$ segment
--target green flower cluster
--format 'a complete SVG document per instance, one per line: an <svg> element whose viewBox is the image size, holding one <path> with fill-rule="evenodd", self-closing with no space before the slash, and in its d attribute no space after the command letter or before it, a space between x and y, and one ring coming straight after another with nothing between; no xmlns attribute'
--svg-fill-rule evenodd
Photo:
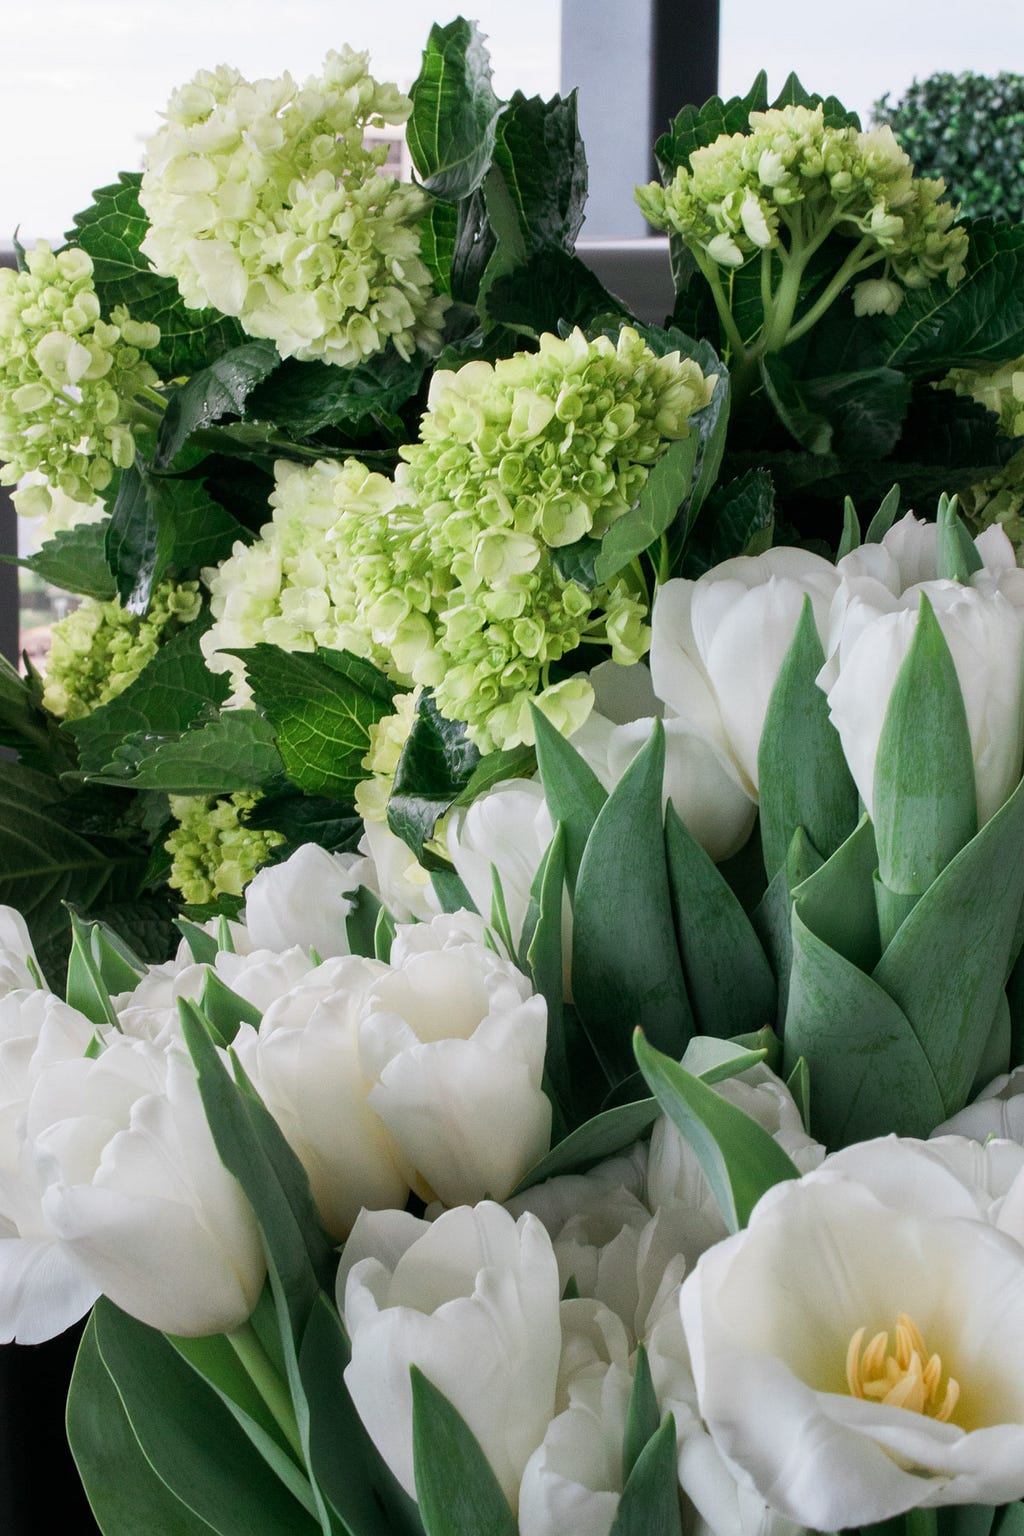
<svg viewBox="0 0 1024 1536"><path fill-rule="evenodd" d="M1013 456L998 474L960 493L960 505L971 523L980 531L996 522L1002 526L1019 553L1024 550L1024 448ZM1020 358L985 370L953 369L943 383L960 394L969 396L999 416L1001 433L1008 438L1024 438L1024 358Z"/></svg>
<svg viewBox="0 0 1024 1536"><path fill-rule="evenodd" d="M185 904L203 906L223 895L240 896L259 867L267 862L274 849L285 842L284 835L271 829L261 830L246 826L244 818L262 797L256 792L240 792L224 797L169 796L170 808L178 824L165 841L164 848L172 857L169 886L181 892Z"/></svg>
<svg viewBox="0 0 1024 1536"><path fill-rule="evenodd" d="M712 267L736 268L759 251L778 251L784 263L791 258L801 264L834 232L855 242L844 266L842 285L878 263L885 263L874 277L857 285L853 299L858 313L894 312L902 301L904 289L921 287L941 275L954 287L963 276L968 241L966 231L954 225L957 208L942 200L946 185L940 179L914 178L912 164L887 126L859 132L855 127L827 127L822 105L812 108L793 105L749 114L750 132L721 136L708 146L693 151L667 188L655 183L637 190L637 201L651 224L680 233L707 275Z"/></svg>
<svg viewBox="0 0 1024 1536"><path fill-rule="evenodd" d="M123 692L154 656L160 644L198 616L202 602L197 581L178 583L164 582L155 589L146 616L133 615L116 600L104 602L87 598L53 628L43 695L44 706L58 718L78 720Z"/></svg>
<svg viewBox="0 0 1024 1536"><path fill-rule="evenodd" d="M141 353L158 345L161 336L157 325L133 321L123 306L115 308L108 322L102 319L94 284L92 258L76 247L54 253L44 242L25 254L25 271L0 269L0 461L0 484L11 484L36 471L47 483L75 501L89 503L110 483L116 469L133 463L132 398L159 382ZM45 511L37 492L37 507Z"/></svg>
<svg viewBox="0 0 1024 1536"><path fill-rule="evenodd" d="M553 681L550 668L585 641L607 646L618 662L634 662L648 649L647 593L632 571L591 590L558 570L557 551L589 534L595 541L635 502L652 465L671 441L687 435L689 417L709 402L715 381L676 352L659 359L632 329L623 328L618 339L542 336L538 352L435 374L419 442L405 448L393 482L358 465L278 466L275 518L255 547L237 552L211 579L215 624L204 641L214 665L231 666L213 653L265 639L294 650L332 643L372 658L400 684L431 686L442 714L465 722L481 751L533 740L528 701L535 699L565 731L581 723L593 703L590 685L581 677Z"/></svg>
<svg viewBox="0 0 1024 1536"><path fill-rule="evenodd" d="M420 255L420 221L429 201L421 189L382 173L387 146L363 143L367 126L405 122L412 103L392 85L378 83L367 72L368 55L347 49L327 55L322 74L299 85L288 75L250 83L228 66L200 73L171 97L165 123L149 142L140 197L151 226L141 247L158 273L175 278L186 304L236 316L248 335L273 339L282 354L352 367L392 343L403 357L440 345L439 328L447 300L437 295Z"/></svg>

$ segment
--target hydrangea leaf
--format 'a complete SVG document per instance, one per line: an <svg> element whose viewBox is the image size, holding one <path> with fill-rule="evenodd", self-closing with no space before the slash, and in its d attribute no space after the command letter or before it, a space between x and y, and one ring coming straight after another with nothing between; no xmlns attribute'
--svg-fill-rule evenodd
<svg viewBox="0 0 1024 1536"><path fill-rule="evenodd" d="M823 378L801 380L800 387L805 407L829 423L836 452L845 457L883 458L891 454L899 441L912 397L912 384L906 375L893 368L877 368L845 373L836 373Z"/></svg>
<svg viewBox="0 0 1024 1536"><path fill-rule="evenodd" d="M770 547L775 520L775 493L771 477L765 470L753 469L714 490L705 504L684 550L681 575L694 580L713 566L736 556L758 554Z"/></svg>
<svg viewBox="0 0 1024 1536"><path fill-rule="evenodd" d="M364 831L362 819L330 798L299 793L285 780L279 790L272 781L266 781L262 797L246 818L248 826L262 830L273 830L284 836L286 842L274 851L274 861L283 861L302 844L314 842L331 853L353 851Z"/></svg>
<svg viewBox="0 0 1024 1536"><path fill-rule="evenodd" d="M557 334L561 326L590 328L596 317L612 313L629 319L627 309L604 287L596 276L577 256L555 249L541 249L493 280L487 289L486 308L488 320L510 327L521 335L537 336L548 331Z"/></svg>
<svg viewBox="0 0 1024 1536"><path fill-rule="evenodd" d="M576 92L545 102L538 97L528 98L516 91L497 123L494 159L502 171L518 216L521 230L528 247L534 250L556 248L571 254L583 220L587 189L587 162L578 126Z"/></svg>
<svg viewBox="0 0 1024 1536"><path fill-rule="evenodd" d="M54 587L106 602L116 596L116 582L105 556L106 525L102 522L94 522L59 531L34 554L17 562Z"/></svg>
<svg viewBox="0 0 1024 1536"><path fill-rule="evenodd" d="M479 751L470 740L462 722L449 720L441 715L430 692L425 690L418 701L415 721L401 754L388 807L388 822L392 831L410 847L418 859L423 859L425 841L432 836L436 823L467 788L482 761Z"/></svg>
<svg viewBox="0 0 1024 1536"><path fill-rule="evenodd" d="M496 1477L474 1434L445 1395L416 1367L411 1365L413 1413L413 1455L419 1513L427 1536L517 1536L518 1526Z"/></svg>
<svg viewBox="0 0 1024 1536"><path fill-rule="evenodd" d="M102 1297L96 1308L97 1341L102 1358L116 1385L131 1427L150 1464L173 1493L221 1536L241 1536L269 1523L284 1536L318 1536L320 1523L296 1500L245 1433L221 1399L163 1335L133 1319Z"/></svg>
<svg viewBox="0 0 1024 1536"><path fill-rule="evenodd" d="M212 310L186 309L174 280L155 275L139 247L150 227L138 199L142 173L122 173L117 183L95 191L91 207L76 215L67 239L85 250L93 260L96 290L107 314L117 305L126 305L135 321L159 324L161 332L161 346L148 357L165 379L194 373L211 359L245 341L237 322Z"/></svg>
<svg viewBox="0 0 1024 1536"><path fill-rule="evenodd" d="M209 496L203 481L153 475L138 466L123 473L117 500L106 530L105 555L123 603L132 612L145 613L153 589L166 576L198 571L203 566L214 565L228 556L236 539L250 537L231 514Z"/></svg>
<svg viewBox="0 0 1024 1536"><path fill-rule="evenodd" d="M694 150L710 144L721 135L747 132L750 111L763 111L768 108L767 73L761 70L746 96L725 100L714 95L700 108L690 105L684 106L672 123L668 132L660 137L655 144L655 152L664 180L669 180L679 166L685 164Z"/></svg>
<svg viewBox="0 0 1024 1536"><path fill-rule="evenodd" d="M272 645L262 644L231 652L244 660L256 705L264 711L275 732L277 746L289 778L301 789L351 802L355 787L367 775L361 764L370 746L369 728L393 709L392 686L371 664L344 652L322 649L314 654L285 652Z"/></svg>
<svg viewBox="0 0 1024 1536"><path fill-rule="evenodd" d="M833 428L826 418L809 406L787 362L777 353L761 358L759 366L764 390L784 428L800 446L813 455L828 454L833 438Z"/></svg>
<svg viewBox="0 0 1024 1536"><path fill-rule="evenodd" d="M852 127L860 131L861 125L859 115L847 110L836 96L824 97L806 91L795 72L791 72L784 83L779 95L771 104L774 109L794 105L814 109L821 104L826 127L838 128Z"/></svg>
<svg viewBox="0 0 1024 1536"><path fill-rule="evenodd" d="M321 362L288 360L253 390L245 402L245 413L251 418L269 421L304 438L332 426L355 429L380 415L396 413L418 392L427 361L420 353L407 362L391 346L377 356L350 369Z"/></svg>
<svg viewBox="0 0 1024 1536"><path fill-rule="evenodd" d="M197 719L182 733L137 732L126 735L101 773L89 773L89 783L103 783L134 789L186 795L220 795L261 788L282 776L283 763L276 747L273 728L258 710L227 710L211 719Z"/></svg>
<svg viewBox="0 0 1024 1536"><path fill-rule="evenodd" d="M503 106L492 90L490 59L477 24L459 18L446 26L433 25L424 51L420 74L410 90L413 108L405 131L415 170L424 186L436 196L454 202L472 193L480 184L493 158L497 122Z"/></svg>
<svg viewBox="0 0 1024 1536"><path fill-rule="evenodd" d="M608 582L636 556L644 552L668 530L691 489L700 443L699 433L691 428L688 436L672 444L652 468L636 506L612 524L602 541L602 549L595 563L595 571L599 581Z"/></svg>
<svg viewBox="0 0 1024 1536"><path fill-rule="evenodd" d="M185 730L207 706L222 704L230 688L226 676L209 673L199 645L204 626L201 619L187 626L160 648L155 656L123 693L84 718L66 726L78 743L80 769L85 773L103 773L121 742L134 733L175 733Z"/></svg>
<svg viewBox="0 0 1024 1536"><path fill-rule="evenodd" d="M908 291L897 313L875 322L885 339L885 359L889 366L934 376L957 366L1009 360L1024 354L1024 226L985 220L969 225L970 241L965 277L955 289L939 278L922 289Z"/></svg>
<svg viewBox="0 0 1024 1536"><path fill-rule="evenodd" d="M158 433L154 465L157 470L169 468L192 434L229 414L244 415L246 401L252 391L278 367L281 361L274 343L263 340L251 340L224 354L171 392Z"/></svg>

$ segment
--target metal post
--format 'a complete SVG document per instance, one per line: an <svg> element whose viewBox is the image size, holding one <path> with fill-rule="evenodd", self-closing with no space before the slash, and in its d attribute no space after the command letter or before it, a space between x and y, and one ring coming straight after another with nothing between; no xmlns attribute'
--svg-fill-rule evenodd
<svg viewBox="0 0 1024 1536"><path fill-rule="evenodd" d="M19 606L18 567L0 561L0 653L17 666L19 654ZM17 556L17 516L8 491L0 487L0 556Z"/></svg>

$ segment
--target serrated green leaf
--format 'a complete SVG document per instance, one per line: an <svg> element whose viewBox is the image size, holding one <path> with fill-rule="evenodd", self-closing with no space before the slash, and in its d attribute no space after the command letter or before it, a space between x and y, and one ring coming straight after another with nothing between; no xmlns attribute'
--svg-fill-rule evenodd
<svg viewBox="0 0 1024 1536"><path fill-rule="evenodd" d="M825 98L813 93L807 93L795 73L791 71L772 107L779 108L791 105L798 105L814 110L820 105L823 109L823 116L826 127L839 129L852 127L860 131L861 125L859 115L847 110L835 95Z"/></svg>
<svg viewBox="0 0 1024 1536"><path fill-rule="evenodd" d="M516 1536L518 1526L496 1476L473 1433L445 1395L413 1364L411 1368L413 1412L413 1454L418 1505L426 1536Z"/></svg>
<svg viewBox="0 0 1024 1536"><path fill-rule="evenodd" d="M170 733L182 731L208 706L222 703L230 686L224 674L212 674L207 668L198 642L207 626L199 619L161 646L152 660L122 694L84 718L67 725L79 748L79 766L84 773L103 773L123 738L136 733Z"/></svg>
<svg viewBox="0 0 1024 1536"><path fill-rule="evenodd" d="M927 597L922 594L915 632L892 689L878 745L874 768L873 817L881 881L893 892L914 897L923 893L977 830L977 804L972 747L966 711L953 657ZM935 752L935 742L942 740L942 754ZM883 933L883 946L890 935Z"/></svg>
<svg viewBox="0 0 1024 1536"><path fill-rule="evenodd" d="M279 779L284 767L276 745L273 725L257 710L226 710L211 720L195 720L183 733L132 732L118 745L102 773L89 773L89 781L171 794L219 795L260 788Z"/></svg>
<svg viewBox="0 0 1024 1536"><path fill-rule="evenodd" d="M647 550L668 530L691 489L700 441L698 433L691 430L688 436L673 443L653 466L636 505L613 523L603 537L601 551L595 563L595 571L599 582L608 582L636 556Z"/></svg>
<svg viewBox="0 0 1024 1536"><path fill-rule="evenodd" d="M764 111L768 108L767 73L761 70L746 96L727 99L713 96L699 108L692 105L684 106L673 122L668 133L659 138L654 147L665 181L670 180L676 168L687 163L693 150L709 145L721 135L748 132L750 111Z"/></svg>
<svg viewBox="0 0 1024 1536"><path fill-rule="evenodd" d="M713 566L736 556L762 553L770 547L775 519L775 493L771 477L765 470L753 469L713 491L703 508L693 532L684 549L681 574L694 580Z"/></svg>
<svg viewBox="0 0 1024 1536"><path fill-rule="evenodd" d="M69 241L82 247L93 260L95 285L102 307L108 316L116 305L126 305L135 321L159 324L161 335L160 347L146 356L165 380L193 373L215 357L246 340L237 322L213 310L190 310L184 305L175 280L155 275L139 247L150 226L138 200L141 173L122 173L117 183L95 191L91 207L76 215Z"/></svg>
<svg viewBox="0 0 1024 1536"><path fill-rule="evenodd" d="M814 413L828 424L829 434L824 452L830 444L842 458L853 459L860 457L882 459L892 454L900 439L912 396L912 384L906 375L893 368L877 368L799 380L799 389L805 409ZM803 444L816 452L811 443Z"/></svg>
<svg viewBox="0 0 1024 1536"><path fill-rule="evenodd" d="M566 880L571 894L574 890L583 852L596 818L607 801L607 793L590 767L535 705L530 707L535 730L537 763L553 825L564 827Z"/></svg>
<svg viewBox="0 0 1024 1536"><path fill-rule="evenodd" d="M393 686L368 663L346 652L321 649L314 653L287 653L272 645L262 644L232 652L244 661L255 702L265 713L275 731L277 747L289 778L301 789L351 802L355 786L366 776L361 763L370 746L370 727L393 709Z"/></svg>
<svg viewBox="0 0 1024 1536"><path fill-rule="evenodd" d="M650 1044L638 1028L633 1039L637 1063L662 1110L691 1145L712 1190L723 1217L731 1231L742 1230L761 1195L780 1181L800 1176L788 1155L762 1126Z"/></svg>
<svg viewBox="0 0 1024 1536"><path fill-rule="evenodd" d="M594 823L581 859L573 903L573 993L585 1030L613 1086L632 1074L631 1029L638 1025L660 1047L679 1057L695 1029L674 932L663 828L662 796L665 744L661 721L655 721L651 736L612 791ZM622 923L628 913L630 943L622 943Z"/></svg>
<svg viewBox="0 0 1024 1536"><path fill-rule="evenodd" d="M116 583L105 556L106 522L95 522L60 531L46 541L36 553L17 562L21 566L32 571L51 585L101 601L108 601L117 595Z"/></svg>
<svg viewBox="0 0 1024 1536"><path fill-rule="evenodd" d="M427 190L448 201L457 201L473 192L481 183L493 156L497 122L503 106L492 90L490 59L477 25L459 18L446 26L432 25L419 74L410 91L414 107L406 126L406 136L416 173Z"/></svg>
<svg viewBox="0 0 1024 1536"><path fill-rule="evenodd" d="M843 753L840 737L831 722L826 694L815 682L825 660L810 598L806 597L794 635L770 696L758 752L758 778L760 797L760 831L765 867L769 880L784 863L797 828L802 826L819 854L826 859L851 834L858 820L858 794Z"/></svg>
<svg viewBox="0 0 1024 1536"><path fill-rule="evenodd" d="M124 605L132 612L145 613L154 587L167 576L197 571L205 565L215 565L228 555L236 539L250 540L251 536L206 490L203 481L152 475L138 466L123 472L118 497L106 529L105 556Z"/></svg>
<svg viewBox="0 0 1024 1536"><path fill-rule="evenodd" d="M784 428L799 445L813 456L828 455L833 439L833 427L822 413L813 409L808 403L787 361L779 354L770 354L760 359L759 370L764 390Z"/></svg>
<svg viewBox="0 0 1024 1536"><path fill-rule="evenodd" d="M545 332L557 333L564 327L590 328L596 317L612 313L626 320L631 318L626 307L607 290L593 272L576 256L557 249L543 248L528 254L524 248L507 261L505 271L492 271L486 290L486 317L489 322L507 327L518 335L534 338Z"/></svg>
<svg viewBox="0 0 1024 1536"><path fill-rule="evenodd" d="M466 789L481 762L481 755L468 736L463 722L449 720L440 713L430 690L424 690L417 704L415 720L397 766L387 814L390 829L407 844L419 860L423 858L424 844L432 835L437 821Z"/></svg>
<svg viewBox="0 0 1024 1536"><path fill-rule="evenodd" d="M571 254L583 220L587 189L587 163L578 127L576 92L544 102L538 97L527 98L517 90L497 122L494 158L501 170L519 217L520 228L529 249L561 249Z"/></svg>
<svg viewBox="0 0 1024 1536"><path fill-rule="evenodd" d="M253 419L270 421L302 438L332 426L356 430L382 416L398 412L419 390L427 363L421 353L406 361L391 346L380 354L350 369L324 363L287 360L263 383L256 387L245 403L246 414ZM448 211L445 205L435 205L435 212Z"/></svg>
<svg viewBox="0 0 1024 1536"><path fill-rule="evenodd" d="M285 843L274 850L275 861L282 862L302 844L314 842L330 853L353 851L363 834L364 825L361 817L329 798L302 794L289 785L280 789L272 780L267 782L260 800L247 814L246 823L251 827L276 831L286 839Z"/></svg>
<svg viewBox="0 0 1024 1536"><path fill-rule="evenodd" d="M172 390L158 431L154 467L159 470L169 468L194 432L230 414L240 416L245 413L246 402L253 390L279 366L281 359L273 343L266 340L251 340L223 354L207 367L193 374L188 381Z"/></svg>
<svg viewBox="0 0 1024 1536"><path fill-rule="evenodd" d="M777 1003L776 985L762 946L739 902L704 849L692 838L670 803L666 815L667 864L678 941L688 994L701 1033L723 1039L749 1031L754 1031L775 1018Z"/></svg>

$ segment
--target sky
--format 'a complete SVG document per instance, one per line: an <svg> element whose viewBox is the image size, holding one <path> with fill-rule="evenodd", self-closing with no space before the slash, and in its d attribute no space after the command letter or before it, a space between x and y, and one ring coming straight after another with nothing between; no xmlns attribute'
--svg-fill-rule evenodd
<svg viewBox="0 0 1024 1536"><path fill-rule="evenodd" d="M228 61L251 78L289 71L300 78L316 71L327 49L347 43L370 50L373 73L407 87L417 71L419 52L432 20L450 17L431 0L87 0L0 0L4 45L0 117L0 244L7 244L16 223L25 239L58 237L95 188L113 180L118 170L139 168L144 145L171 90L202 68ZM763 64L776 88L794 67L810 89L837 94L866 117L873 101L888 89L897 98L907 84L938 69L1024 72L1024 5L1014 0L861 0L852 5L823 0L722 0L721 85L726 94L744 91ZM498 93L507 96L516 88L548 95L559 88L560 0L474 0L469 9L489 34ZM625 27L641 0L619 0Z"/></svg>

